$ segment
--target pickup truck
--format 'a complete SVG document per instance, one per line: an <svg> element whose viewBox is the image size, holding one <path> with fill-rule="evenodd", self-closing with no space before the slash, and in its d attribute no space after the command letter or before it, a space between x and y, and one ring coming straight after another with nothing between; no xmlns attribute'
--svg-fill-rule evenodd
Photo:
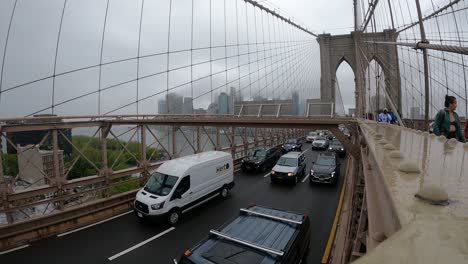
<svg viewBox="0 0 468 264"><path fill-rule="evenodd" d="M275 263L306 263L309 250L310 240L310 221L307 215L276 209L254 205L245 209L241 208L238 216L225 224L217 230L210 230L208 237L195 246L185 251L177 263L183 264L204 263L229 264L244 263L260 263L264 264Z"/></svg>

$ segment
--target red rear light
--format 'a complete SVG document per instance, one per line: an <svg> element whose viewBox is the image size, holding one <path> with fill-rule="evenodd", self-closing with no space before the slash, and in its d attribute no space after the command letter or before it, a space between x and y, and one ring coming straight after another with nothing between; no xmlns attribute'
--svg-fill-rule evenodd
<svg viewBox="0 0 468 264"><path fill-rule="evenodd" d="M308 218L308 215L306 213L304 216L304 219Z"/></svg>
<svg viewBox="0 0 468 264"><path fill-rule="evenodd" d="M247 207L250 207L248 208L253 207L257 205L254 203L250 203L252 204L248 204L250 205Z"/></svg>

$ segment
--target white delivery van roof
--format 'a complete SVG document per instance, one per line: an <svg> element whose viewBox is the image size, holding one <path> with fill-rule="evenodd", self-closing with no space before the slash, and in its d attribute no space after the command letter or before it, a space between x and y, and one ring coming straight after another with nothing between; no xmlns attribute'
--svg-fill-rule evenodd
<svg viewBox="0 0 468 264"><path fill-rule="evenodd" d="M200 165L204 163L211 162L215 162L219 160L224 160L227 158L231 158L231 154L225 152L219 151L207 151L196 154L190 155L167 161L160 166L157 170L159 172L170 175L179 177L184 176L189 169L193 169L195 166Z"/></svg>

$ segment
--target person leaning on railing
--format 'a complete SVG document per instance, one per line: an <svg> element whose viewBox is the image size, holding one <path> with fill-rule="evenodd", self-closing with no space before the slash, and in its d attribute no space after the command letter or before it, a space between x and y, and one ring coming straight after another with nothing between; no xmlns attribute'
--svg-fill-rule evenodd
<svg viewBox="0 0 468 264"><path fill-rule="evenodd" d="M455 138L461 142L465 142L465 139L462 133L460 120L458 115L455 111L457 107L457 101L455 97L446 95L445 100L445 109L440 110L436 116L433 126L434 135L435 133L437 136L444 135L448 139Z"/></svg>

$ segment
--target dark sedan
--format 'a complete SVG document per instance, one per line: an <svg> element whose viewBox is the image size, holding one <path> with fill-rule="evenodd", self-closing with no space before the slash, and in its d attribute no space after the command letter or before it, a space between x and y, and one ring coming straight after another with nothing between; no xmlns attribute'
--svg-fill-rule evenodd
<svg viewBox="0 0 468 264"><path fill-rule="evenodd" d="M302 151L302 143L300 139L295 138L291 138L287 140L286 143L283 144L282 147L283 152L296 151Z"/></svg>
<svg viewBox="0 0 468 264"><path fill-rule="evenodd" d="M244 171L260 171L264 172L268 169L273 167L281 156L281 154L276 148L272 147L270 148L257 148L246 157L242 160L241 169Z"/></svg>
<svg viewBox="0 0 468 264"><path fill-rule="evenodd" d="M341 157L344 157L346 154L345 148L344 147L340 141L336 139L335 139L331 141L329 145L329 151L335 152L337 154Z"/></svg>
<svg viewBox="0 0 468 264"><path fill-rule="evenodd" d="M309 178L311 183L336 183L339 175L340 169L340 164L336 154L332 152L325 152L327 153L322 153L318 155L317 160L313 164L312 168L310 172L310 176Z"/></svg>

